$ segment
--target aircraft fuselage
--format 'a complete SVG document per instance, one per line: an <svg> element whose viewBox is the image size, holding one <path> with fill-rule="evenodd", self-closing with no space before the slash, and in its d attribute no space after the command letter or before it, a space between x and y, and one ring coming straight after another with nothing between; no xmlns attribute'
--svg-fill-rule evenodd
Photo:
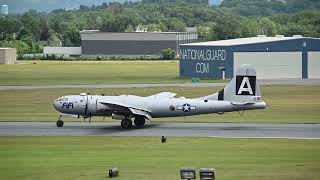
<svg viewBox="0 0 320 180"><path fill-rule="evenodd" d="M235 111L257 109L264 109L266 104L263 101L259 103L251 104L238 105L228 101L206 100L193 99L179 98L163 98L143 97L130 95L112 96L90 95L80 96L82 95L71 95L59 98L54 101L54 107L61 113L85 116L85 115L96 116L109 116L117 110L112 107L107 107L109 106L101 103L102 102L113 102L119 104L124 104L128 107L139 107L140 109L148 111L150 115L154 118L168 117L187 116L206 114ZM120 114L126 113L124 109ZM127 111L128 115L132 112Z"/></svg>

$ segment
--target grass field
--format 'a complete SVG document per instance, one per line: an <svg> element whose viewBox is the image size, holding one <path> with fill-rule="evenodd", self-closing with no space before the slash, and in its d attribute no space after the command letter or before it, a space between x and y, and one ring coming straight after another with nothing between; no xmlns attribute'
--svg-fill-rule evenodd
<svg viewBox="0 0 320 180"><path fill-rule="evenodd" d="M218 180L233 180L237 179L250 180L318 180L320 175L320 140L256 139L233 139L199 138L169 138L167 144L160 144L160 138L83 137L0 137L0 169L1 179L19 180L34 179L105 179L105 173L108 168L116 165L121 170L119 179L128 180L179 180L179 167L190 166L198 169L202 167L215 167Z"/></svg>
<svg viewBox="0 0 320 180"><path fill-rule="evenodd" d="M199 122L254 122L277 123L320 123L320 86L262 86L262 90L263 98L269 106L264 110L248 111L241 117L237 112L220 115L215 114L189 117L170 118L160 119L154 119L154 121ZM141 88L119 89L48 89L26 90L10 90L0 91L0 121L50 121L55 122L59 113L55 111L52 105L52 101L60 96L74 94L78 94L82 92L89 92L92 94L99 94L104 93L110 95L132 94L145 96L154 94L159 92L166 91L176 92L180 96L191 97L200 97L220 90L220 88L176 88L172 87L168 88ZM94 117L93 121L101 121L103 117ZM82 121L78 119L67 118L66 121Z"/></svg>
<svg viewBox="0 0 320 180"><path fill-rule="evenodd" d="M166 83L187 82L191 82L190 78L186 79L179 79L179 61L89 61L19 61L19 64L9 65L0 65L0 85L33 85L56 84L96 84L119 83ZM204 80L201 82L223 82L220 80Z"/></svg>
<svg viewBox="0 0 320 180"><path fill-rule="evenodd" d="M169 137L167 144L160 144L160 138L134 137L91 137L0 137L0 179L87 179L105 179L105 171L114 165L120 167L120 179L141 180L170 180L179 179L179 168L185 166L200 167L214 167L217 171L217 179L226 180L244 179L249 180L315 180L320 178L320 140L255 139L190 138L177 138ZM16 65L0 65L0 85L88 84L129 83L163 83L190 82L190 79L179 79L178 61L138 61L78 62L36 61L22 61ZM269 106L264 110L247 112L242 117L236 112L223 115L206 115L191 117L157 119L153 121L198 122L248 122L281 123L320 123L320 86L295 86L262 86L263 98ZM206 95L220 90L220 88L187 88L166 87L162 88L95 89L45 89L23 90L6 90L0 91L0 121L56 121L58 114L52 106L52 101L60 96L84 92L113 95L130 94L146 96L165 91L175 92L182 96L193 98ZM82 121L77 119L66 118L65 121ZM94 117L93 121L101 121L102 117ZM206 82L219 82L211 80Z"/></svg>

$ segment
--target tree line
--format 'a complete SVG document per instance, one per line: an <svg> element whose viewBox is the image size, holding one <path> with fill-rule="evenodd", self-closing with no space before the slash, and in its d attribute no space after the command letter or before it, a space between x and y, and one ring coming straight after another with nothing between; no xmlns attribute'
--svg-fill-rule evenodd
<svg viewBox="0 0 320 180"><path fill-rule="evenodd" d="M189 2L189 0L144 0L140 2L110 3L105 3L100 6L94 6L90 7L81 5L78 10L72 10L58 9L48 13L40 13L33 10L25 13L0 17L0 47L16 47L19 54L34 53L40 53L42 48L41 41L61 42L61 46L81 46L79 31L89 29L97 29L101 31L112 32L133 32L137 26L146 28L150 31L185 31L186 27L198 27L200 41L217 40L254 36L261 34L272 36L279 34L290 36L297 34L313 37L320 37L320 12L317 4L311 4L300 7L299 5L300 1L317 2L312 0L286 0L291 6L279 6L279 1L273 0L224 0L222 4L218 7L205 5L202 1L192 0L194 3ZM268 6L262 8L260 3L265 3L269 2ZM244 8L248 2L251 8ZM267 10L262 9L267 7Z"/></svg>

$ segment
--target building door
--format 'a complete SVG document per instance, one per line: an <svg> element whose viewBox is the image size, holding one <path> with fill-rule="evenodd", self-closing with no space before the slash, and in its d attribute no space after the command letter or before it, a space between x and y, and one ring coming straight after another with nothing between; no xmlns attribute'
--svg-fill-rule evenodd
<svg viewBox="0 0 320 180"><path fill-rule="evenodd" d="M320 77L320 52L308 52L308 78L313 79L319 79Z"/></svg>
<svg viewBox="0 0 320 180"><path fill-rule="evenodd" d="M237 68L243 64L250 64L254 66L257 72L257 79L279 79L298 78L302 78L302 52L234 52L234 73Z"/></svg>

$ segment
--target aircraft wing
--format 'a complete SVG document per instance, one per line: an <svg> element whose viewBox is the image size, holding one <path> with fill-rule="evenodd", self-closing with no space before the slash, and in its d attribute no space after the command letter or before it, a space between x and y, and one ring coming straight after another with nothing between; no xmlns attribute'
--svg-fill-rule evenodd
<svg viewBox="0 0 320 180"><path fill-rule="evenodd" d="M155 94L147 97L156 98L172 98L176 96L177 94L176 93L168 92L163 92L156 94Z"/></svg>
<svg viewBox="0 0 320 180"><path fill-rule="evenodd" d="M142 110L131 108L129 108L132 113L134 114L143 116L150 120L151 119L152 119L151 115L147 112Z"/></svg>
<svg viewBox="0 0 320 180"><path fill-rule="evenodd" d="M101 101L103 102L98 102L106 106L106 109L113 111L122 112L126 113L130 112L135 115L145 116L144 117L150 120L153 117L150 115L150 111L148 110L136 107L129 106L121 103L115 102L107 102Z"/></svg>

